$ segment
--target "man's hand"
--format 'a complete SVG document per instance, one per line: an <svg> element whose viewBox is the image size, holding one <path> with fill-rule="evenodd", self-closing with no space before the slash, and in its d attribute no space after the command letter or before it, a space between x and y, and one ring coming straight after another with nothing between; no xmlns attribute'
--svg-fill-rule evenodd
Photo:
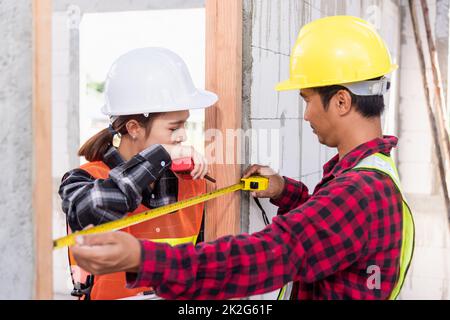
<svg viewBox="0 0 450 320"><path fill-rule="evenodd" d="M254 175L258 175L263 176L269 178L269 185L268 189L264 190L264 191L252 192L252 197L263 198L270 198L274 200L278 198L283 192L285 183L283 178L274 171L274 170L267 166L253 165L246 169L244 173L243 178L247 178Z"/></svg>
<svg viewBox="0 0 450 320"><path fill-rule="evenodd" d="M78 265L83 269L95 275L118 272L122 271L129 272L138 272L141 260L141 247L140 243L136 238L129 234L124 232L113 232L93 235L86 235L77 237L77 245L72 247L71 251Z"/></svg>

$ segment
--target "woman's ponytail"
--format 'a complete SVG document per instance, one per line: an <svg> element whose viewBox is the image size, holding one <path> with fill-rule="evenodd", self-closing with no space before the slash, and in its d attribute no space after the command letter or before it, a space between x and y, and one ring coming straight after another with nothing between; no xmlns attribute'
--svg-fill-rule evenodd
<svg viewBox="0 0 450 320"><path fill-rule="evenodd" d="M112 127L111 126L102 130L92 137L82 145L78 152L78 156L84 156L86 160L90 162L97 161L102 161L104 155L112 143L113 139L113 132L111 132Z"/></svg>
<svg viewBox="0 0 450 320"><path fill-rule="evenodd" d="M122 136L128 134L126 126L127 122L131 120L136 120L141 126L145 128L147 138L150 133L152 123L155 118L162 113L153 113L144 115L143 114L120 116L107 128L103 129L84 143L78 152L78 156L84 156L86 160L90 162L97 161L102 161L105 153L113 143L113 139L116 134L120 134Z"/></svg>

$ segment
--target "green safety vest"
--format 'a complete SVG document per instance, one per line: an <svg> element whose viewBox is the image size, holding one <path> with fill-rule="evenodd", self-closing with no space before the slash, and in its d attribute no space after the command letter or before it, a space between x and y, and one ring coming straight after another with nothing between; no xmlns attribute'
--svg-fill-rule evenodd
<svg viewBox="0 0 450 320"><path fill-rule="evenodd" d="M411 211L406 201L405 195L402 190L397 169L392 159L391 158L380 153L376 153L360 161L352 170L369 171L376 171L385 174L390 177L401 194L403 206L402 207L403 224L402 233L402 240L400 256L400 267L397 282L389 297L391 301L397 298L403 285L405 278L411 262L414 248L414 238L415 230L414 223ZM278 296L278 300L283 300L290 299L294 282L290 282L281 289Z"/></svg>

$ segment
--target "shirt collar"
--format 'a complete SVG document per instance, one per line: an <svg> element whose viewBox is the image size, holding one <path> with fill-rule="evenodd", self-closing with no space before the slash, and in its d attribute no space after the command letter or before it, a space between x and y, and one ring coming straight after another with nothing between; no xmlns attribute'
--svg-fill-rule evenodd
<svg viewBox="0 0 450 320"><path fill-rule="evenodd" d="M393 136L385 136L382 138L377 138L362 144L357 147L348 153L339 161L339 153L335 156L323 166L324 177L330 175L337 176L343 172L348 170L352 168L357 164L363 159L373 154L378 153L382 153L386 155L390 155L391 150L396 146L398 142L398 138Z"/></svg>

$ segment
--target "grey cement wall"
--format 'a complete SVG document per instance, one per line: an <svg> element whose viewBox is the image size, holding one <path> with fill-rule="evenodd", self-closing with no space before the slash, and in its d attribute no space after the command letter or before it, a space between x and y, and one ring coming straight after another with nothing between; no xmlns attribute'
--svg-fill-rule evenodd
<svg viewBox="0 0 450 320"><path fill-rule="evenodd" d="M0 128L0 166L3 172L0 187L0 208L2 219L0 226L0 299L29 299L33 298L34 278L33 217L32 198L32 63L32 21L31 0L16 1L12 0L0 1L0 112L2 124Z"/></svg>
<svg viewBox="0 0 450 320"><path fill-rule="evenodd" d="M399 169L404 190L414 215L416 229L415 250L413 260L402 291L399 298L406 299L450 299L450 235L437 168L437 164L432 136L426 108L426 103L414 35L407 1L402 1L402 52L400 74L401 84L399 109L400 115ZM444 65L443 72L444 80L448 76L446 68L448 47L448 1L435 1L429 0L431 25L433 33L437 36L440 62ZM433 91L430 59L423 23L422 10L419 2L416 2L417 11L427 68L426 73L428 78L431 91Z"/></svg>
<svg viewBox="0 0 450 320"><path fill-rule="evenodd" d="M61 208L61 200L58 191L63 174L72 168L79 166L79 160L77 153L79 146L79 74L78 25L74 25L80 19L74 19L69 23L70 16L65 12L55 12L52 17L52 145L52 157L53 197L53 239L66 235L65 215ZM67 299L73 287L68 266L66 250L55 250L53 254L53 289L57 299Z"/></svg>
<svg viewBox="0 0 450 320"><path fill-rule="evenodd" d="M435 193L438 185L436 171L436 163L434 157L433 144L430 126L426 109L426 103L416 46L409 9L407 1L402 1L402 52L400 73L401 81L399 110L401 127L400 134L400 145L402 146L399 152L399 171L405 191L410 194L423 194L427 195ZM429 56L420 3L416 2L419 24L422 31L421 36L424 47L424 53L426 60L428 79L432 80ZM433 19L432 25L434 33L435 1L429 1L432 19Z"/></svg>

